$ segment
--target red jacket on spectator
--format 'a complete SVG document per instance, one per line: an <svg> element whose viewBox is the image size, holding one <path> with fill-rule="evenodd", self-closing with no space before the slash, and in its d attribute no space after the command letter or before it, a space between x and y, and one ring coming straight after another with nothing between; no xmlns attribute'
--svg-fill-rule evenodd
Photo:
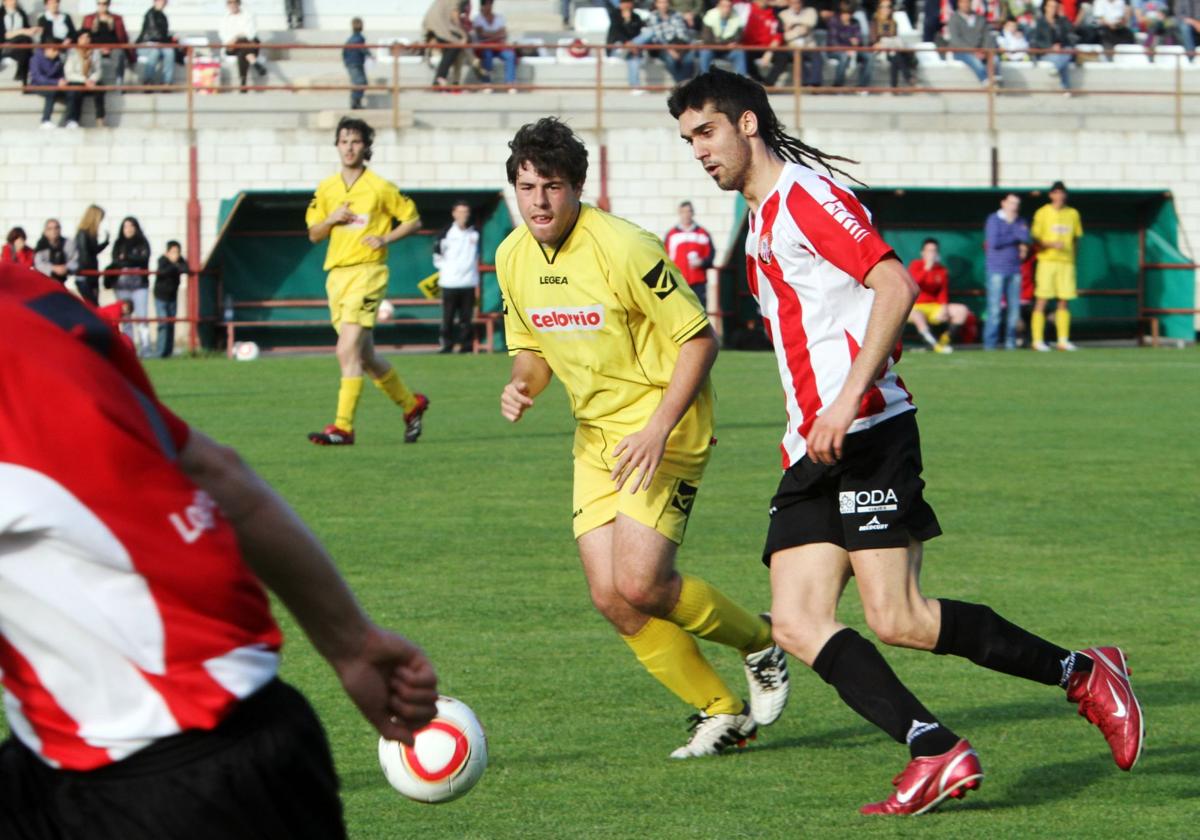
<svg viewBox="0 0 1200 840"><path fill-rule="evenodd" d="M707 268L711 266L714 258L714 248L711 236L702 226L693 224L691 230L684 230L678 224L670 229L663 242L670 258L679 269L681 274L689 285L699 285L707 282Z"/></svg>
<svg viewBox="0 0 1200 840"><path fill-rule="evenodd" d="M1021 304L1031 303L1033 300L1035 287L1034 275L1036 262L1036 256L1031 248L1029 255L1021 264L1021 276L1020 299Z"/></svg>
<svg viewBox="0 0 1200 840"><path fill-rule="evenodd" d="M21 251L15 253L12 244L6 243L0 251L0 262L6 263L10 263L14 262L26 268L33 268L35 252L27 246L23 247Z"/></svg>
<svg viewBox="0 0 1200 840"><path fill-rule="evenodd" d="M747 47L766 48L780 45L782 41L779 22L772 8L762 8L755 4L751 4L742 39L742 43Z"/></svg>
<svg viewBox="0 0 1200 840"><path fill-rule="evenodd" d="M908 269L909 273L920 288L920 293L915 303L920 304L935 303L944 305L949 302L948 275L947 269L940 263L935 264L932 268L926 270L923 259L916 259L909 264Z"/></svg>
<svg viewBox="0 0 1200 840"><path fill-rule="evenodd" d="M128 35L122 16L112 13L114 33L117 39L116 43L129 43L133 40ZM93 43L103 47L94 37L97 14L93 13L84 17L81 29L93 32ZM137 52L133 49L126 49L125 53L131 65L135 65L137 61Z"/></svg>

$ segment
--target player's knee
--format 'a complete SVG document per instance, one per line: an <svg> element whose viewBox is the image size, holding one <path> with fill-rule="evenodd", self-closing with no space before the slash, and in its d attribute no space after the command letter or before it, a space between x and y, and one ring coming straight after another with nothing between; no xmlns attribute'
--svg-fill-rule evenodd
<svg viewBox="0 0 1200 840"><path fill-rule="evenodd" d="M622 597L612 588L591 588L590 595L593 605L599 613L612 623L616 624L620 622L628 610L628 606Z"/></svg>
<svg viewBox="0 0 1200 840"><path fill-rule="evenodd" d="M772 618L772 633L775 643L789 653L809 664L815 659L819 640L819 623L800 617L785 617L775 614Z"/></svg>
<svg viewBox="0 0 1200 840"><path fill-rule="evenodd" d="M662 616L668 614L672 605L668 603L668 597L667 586L658 584L654 581L635 576L630 576L617 579L616 589L619 595L629 606L644 614Z"/></svg>
<svg viewBox="0 0 1200 840"><path fill-rule="evenodd" d="M924 648L931 647L926 642L921 623L911 610L888 607L878 608L865 607L867 624L882 644L890 646L913 648Z"/></svg>

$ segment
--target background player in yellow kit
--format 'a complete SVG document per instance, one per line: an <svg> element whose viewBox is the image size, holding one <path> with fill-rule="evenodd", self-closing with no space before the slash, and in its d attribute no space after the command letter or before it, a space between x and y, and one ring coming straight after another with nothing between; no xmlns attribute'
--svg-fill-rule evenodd
<svg viewBox="0 0 1200 840"><path fill-rule="evenodd" d="M511 144L507 170L525 224L512 232L497 251L496 266L505 305L506 340L513 359L512 377L500 396L503 417L516 423L555 374L564 382L578 424L574 444L574 532L594 606L613 624L649 672L697 711L689 741L671 754L675 759L714 754L753 735L757 725L775 722L789 693L785 654L772 643L768 621L745 610L703 580L676 572L674 562L709 454L713 425L713 396L708 374L717 354L717 343L704 311L655 236L626 221L580 202L587 169L587 149L566 125L550 117L520 128ZM750 689L749 705L728 687L698 650L693 635L738 649L743 656Z"/></svg>
<svg viewBox="0 0 1200 840"><path fill-rule="evenodd" d="M1038 351L1046 351L1050 349L1044 340L1045 310L1048 300L1058 298L1055 320L1058 350L1073 351L1077 349L1069 340L1070 317L1069 302L1077 297L1075 256L1077 241L1083 234L1079 211L1066 205L1067 191L1062 181L1053 183L1049 193L1050 202L1037 210L1033 217L1030 232L1038 247L1035 282L1035 308L1031 320L1032 348Z"/></svg>
<svg viewBox="0 0 1200 840"><path fill-rule="evenodd" d="M309 433L309 441L319 445L349 445L354 443L354 416L362 390L364 369L376 386L405 411L405 442L414 443L422 432L422 418L430 402L424 395L411 392L389 363L374 352L373 333L378 306L388 290L387 245L413 233L421 226L415 202L400 193L396 186L367 169L375 131L363 120L343 117L336 128L335 143L341 163L340 171L320 183L306 213L309 239L314 243L330 238L324 268L328 273L326 287L333 327L338 333L336 353L342 371L335 420L321 432Z"/></svg>

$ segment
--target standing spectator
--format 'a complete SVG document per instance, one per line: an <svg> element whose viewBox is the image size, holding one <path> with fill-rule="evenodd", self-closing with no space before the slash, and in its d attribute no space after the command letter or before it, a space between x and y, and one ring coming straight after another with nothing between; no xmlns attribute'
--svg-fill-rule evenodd
<svg viewBox="0 0 1200 840"><path fill-rule="evenodd" d="M30 25L29 17L16 0L3 0L3 10L0 16L0 40L6 48L0 51L0 61L13 61L16 65L15 80L23 85L26 81L33 51L28 49L9 49L9 45L34 44L34 38L43 31L38 27Z"/></svg>
<svg viewBox="0 0 1200 840"><path fill-rule="evenodd" d="M60 11L60 0L46 0L44 11L38 18L37 24L41 31L41 42L44 44L52 42L56 43L73 42L77 36L77 31L74 23L69 14Z"/></svg>
<svg viewBox="0 0 1200 840"><path fill-rule="evenodd" d="M55 103L66 98L66 84L64 68L64 60L60 53L58 44L51 42L41 49L36 50L28 71L29 84L36 87L58 87L56 91L41 91L44 100L41 124L42 129L53 129L52 115ZM68 118L64 114L64 124Z"/></svg>
<svg viewBox="0 0 1200 840"><path fill-rule="evenodd" d="M764 82L771 77L777 80L780 72L779 68L787 64L789 57L777 48L782 46L783 41L779 20L774 11L768 4L768 0L753 0L748 10L742 41L747 49L747 64L750 77L759 82Z"/></svg>
<svg viewBox="0 0 1200 840"><path fill-rule="evenodd" d="M667 232L664 242L667 253L699 300L702 307L707 313L707 295L708 269L712 266L715 255L714 243L707 230L695 223L693 204L689 201L683 201L679 206L679 223Z"/></svg>
<svg viewBox="0 0 1200 840"><path fill-rule="evenodd" d="M1200 38L1200 0L1176 0L1175 13L1180 39L1187 53L1189 62L1194 60L1197 42Z"/></svg>
<svg viewBox="0 0 1200 840"><path fill-rule="evenodd" d="M1061 14L1059 0L1044 0L1042 9L1043 15L1038 19L1029 44L1035 49L1071 49L1075 44L1075 35L1067 18ZM1059 77L1064 90L1069 91L1071 87L1070 76L1070 67L1073 57L1069 52L1040 54L1037 60L1047 62Z"/></svg>
<svg viewBox="0 0 1200 840"><path fill-rule="evenodd" d="M717 0L717 4L702 17L701 40L705 45L729 46L741 43L744 27L741 17L734 12L732 0ZM748 71L745 51L740 49L717 51L707 49L699 51L699 60L700 72L707 72L715 58L729 61L737 73L745 76Z"/></svg>
<svg viewBox="0 0 1200 840"><path fill-rule="evenodd" d="M1067 206L1067 189L1060 180L1052 185L1049 195L1050 202L1037 210L1033 216L1031 236L1038 249L1035 283L1035 309L1031 319L1032 347L1038 351L1046 351L1050 349L1044 340L1046 302L1051 299L1058 299L1055 321L1057 335L1057 350L1073 351L1078 348L1069 341L1070 322L1069 301L1077 298L1075 256L1076 242L1083 234L1080 215L1075 208Z"/></svg>
<svg viewBox="0 0 1200 840"><path fill-rule="evenodd" d="M986 62L990 63L997 86L1002 83L999 67L994 55L989 56L984 50L994 45L985 15L974 12L971 0L957 0L957 9L950 17L947 28L949 33L948 44L953 51L954 57L969 68L983 85L988 85L988 71Z"/></svg>
<svg viewBox="0 0 1200 840"><path fill-rule="evenodd" d="M503 44L508 42L509 35L507 30L505 16L494 13L492 0L481 0L479 13L472 19L472 35L475 41L484 44ZM516 65L517 59L515 51L510 48L498 50L486 47L480 51L480 59L483 76L488 83L492 81L491 73L495 57L498 53L504 65L504 82L511 94L516 91L512 86L516 80Z"/></svg>
<svg viewBox="0 0 1200 840"><path fill-rule="evenodd" d="M91 32L91 39L94 44L127 44L131 42L121 15L110 12L111 0L97 0L97 11L84 17L81 30ZM137 56L133 49L111 49L102 47L99 51L103 65L112 64L113 76L116 85L120 86L124 85L125 69L132 64L136 64Z"/></svg>
<svg viewBox="0 0 1200 840"><path fill-rule="evenodd" d="M691 44L693 40L690 29L680 14L671 10L669 0L654 0L654 9L649 23L633 41L637 44L648 44L661 46ZM652 56L661 60L676 83L684 81L694 74L694 56L692 52L673 49L652 50Z"/></svg>
<svg viewBox="0 0 1200 840"><path fill-rule="evenodd" d="M460 15L460 0L434 0L422 21L422 29L426 34L427 39L444 45L457 44L467 41L467 34ZM444 46L441 51L441 58L435 72L434 86L445 86L449 84L448 76L462 51L461 47Z"/></svg>
<svg viewBox="0 0 1200 840"><path fill-rule="evenodd" d="M35 247L34 267L39 272L65 285L67 279L77 268L75 242L62 236L60 221L52 218L45 222L43 232Z"/></svg>
<svg viewBox="0 0 1200 840"><path fill-rule="evenodd" d="M176 317L178 304L178 294L182 276L188 273L188 265L181 253L181 246L178 241L172 240L167 243L165 254L159 256L153 289L156 317L172 319ZM158 322L157 329L155 357L170 358L173 354L175 327L174 320Z"/></svg>
<svg viewBox="0 0 1200 840"><path fill-rule="evenodd" d="M362 103L365 91L360 87L368 84L365 68L367 57L367 51L361 47L366 43L363 33L363 20L359 17L354 17L351 22L352 33L346 42L342 53L343 63L346 68L351 84L355 86L350 95L350 106L352 110L363 109Z"/></svg>
<svg viewBox="0 0 1200 840"><path fill-rule="evenodd" d="M788 7L780 12L778 16L782 30L784 45L789 48L799 48L806 49L819 46L815 34L819 24L818 10L813 6L806 6L803 0L789 0ZM824 53L812 51L802 55L801 84L805 86L816 87L823 83L823 73ZM791 68L793 55L790 50L785 52L788 61L780 68L784 73ZM773 85L778 80L774 70L768 80L768 85Z"/></svg>
<svg viewBox="0 0 1200 840"><path fill-rule="evenodd" d="M1030 322L1034 303L1034 277L1036 261L1036 255L1030 243L1024 242L1018 244L1018 253L1020 261L1020 273L1021 277L1020 294L1020 326L1022 338L1017 340L1017 346L1023 346L1023 342L1028 339L1030 332Z"/></svg>
<svg viewBox="0 0 1200 840"><path fill-rule="evenodd" d="M887 55L889 66L890 87L897 88L902 75L906 86L913 87L916 81L916 59L913 53L907 49L899 34L898 26L893 15L893 8L891 0L881 0L875 14L871 20L871 43L875 46L892 50ZM874 61L875 54L870 54L870 62ZM869 69L867 75L869 80L871 74Z"/></svg>
<svg viewBox="0 0 1200 840"><path fill-rule="evenodd" d="M80 296L94 305L98 305L99 289L99 278L94 273L85 275L85 272L96 272L99 268L99 255L108 247L109 241L106 235L102 243L99 239L100 226L105 214L103 209L93 204L86 209L80 222L74 241L76 256L76 288Z"/></svg>
<svg viewBox="0 0 1200 840"><path fill-rule="evenodd" d="M69 129L79 128L84 98L90 98L94 101L97 127L104 127L106 114L105 92L96 89L100 82L102 68L99 52L91 48L91 34L86 30L81 30L78 34L76 44L70 47L64 64L64 74L68 90L67 97L67 120L65 127Z"/></svg>
<svg viewBox="0 0 1200 840"><path fill-rule="evenodd" d="M1016 335L1020 314L1021 276L1021 258L1018 247L1029 241L1029 228L1019 216L1020 198L1014 193L1009 193L1000 201L1000 209L987 217L984 233L986 254L985 261L987 280L987 310L984 334L984 350L995 350L998 344L1002 299L1007 302L1006 325L1004 341L1005 349L1015 349Z"/></svg>
<svg viewBox="0 0 1200 840"><path fill-rule="evenodd" d="M302 29L304 25L303 20L303 0L284 0L285 12L287 19L287 26L289 30Z"/></svg>
<svg viewBox="0 0 1200 840"><path fill-rule="evenodd" d="M934 352L947 354L953 352L951 344L956 333L967 321L970 312L964 304L949 302L949 281L947 269L940 262L939 244L936 238L928 238L923 242L920 257L909 264L908 271L921 290L908 317L908 322L914 325L921 336ZM948 324L939 339L934 339L930 330L930 325Z"/></svg>
<svg viewBox="0 0 1200 840"><path fill-rule="evenodd" d="M267 588L277 595L336 675L364 718L384 737L412 745L412 734L435 716L436 677L427 657L411 642L374 624L353 596L325 548L291 508L234 452L189 426L160 402L144 370L98 314L31 272L0 266L0 405L0 496L5 506L0 531L5 550L0 646L9 734L0 746L0 836L143 840L190 837L346 838L336 770L321 723L302 695L277 677L283 636L271 612Z"/></svg>
<svg viewBox="0 0 1200 840"><path fill-rule="evenodd" d="M828 31L828 47L856 47L862 44L862 31L857 21L853 20L853 9L850 3L843 0L839 3L837 16L830 21ZM832 52L827 55L836 60L834 86L840 87L845 85L848 65L854 60L856 53L848 52ZM860 60L858 75L858 86L863 87L865 80L866 64Z"/></svg>
<svg viewBox="0 0 1200 840"><path fill-rule="evenodd" d="M634 10L634 0L620 0L618 7L609 9L610 25L607 36L607 44L623 46L623 50L613 50L614 54L622 52L626 62L628 83L636 96L645 92L639 88L640 80L641 54L634 44L644 26L644 21Z"/></svg>
<svg viewBox="0 0 1200 840"><path fill-rule="evenodd" d="M480 245L479 232L470 224L471 208L465 200L458 200L452 207L452 223L442 230L435 239L433 262L439 273L438 284L442 291L443 309L443 322L441 332L441 353L451 353L457 342L462 354L473 351L472 321L479 278L478 266Z"/></svg>
<svg viewBox="0 0 1200 840"><path fill-rule="evenodd" d="M252 66L257 76L262 77L266 76L266 70L259 60L259 48L260 41L257 36L256 20L251 13L242 11L240 0L226 0L227 11L219 25L219 37L227 55L236 56L241 93L245 93L249 68Z"/></svg>
<svg viewBox="0 0 1200 840"><path fill-rule="evenodd" d="M122 269L149 270L150 246L135 217L130 216L123 220L118 237L113 246L109 270ZM149 278L145 273L122 273L114 277L107 274L104 279L104 287L114 289L117 299L132 301L133 315L136 320L148 318L148 300ZM133 325L123 325L123 331L135 340L138 355L145 356L150 351L149 325L143 321Z"/></svg>
<svg viewBox="0 0 1200 840"><path fill-rule="evenodd" d="M28 247L26 231L21 227L16 225L7 233L5 245L0 250L0 262L7 264L14 263L25 268L34 268L35 258L35 251Z"/></svg>
<svg viewBox="0 0 1200 840"><path fill-rule="evenodd" d="M143 62L142 84L174 85L176 57L173 38L170 33L169 23L165 10L168 0L153 0L153 4L144 15L141 32L138 37L138 43L144 45L137 50Z"/></svg>

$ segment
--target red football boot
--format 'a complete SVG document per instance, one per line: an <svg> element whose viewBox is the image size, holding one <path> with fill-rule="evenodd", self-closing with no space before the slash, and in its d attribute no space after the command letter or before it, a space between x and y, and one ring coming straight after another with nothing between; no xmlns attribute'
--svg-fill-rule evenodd
<svg viewBox="0 0 1200 840"><path fill-rule="evenodd" d="M862 814L919 815L936 809L947 797L962 799L968 790L977 789L983 778L983 772L977 755L967 740L962 739L950 750L940 755L914 758L892 781L897 790L884 801L866 804L859 809Z"/></svg>
<svg viewBox="0 0 1200 840"><path fill-rule="evenodd" d="M1110 747L1114 760L1121 769L1128 771L1136 764L1141 754L1144 737L1144 723L1140 705L1133 691L1129 678L1130 672L1123 652L1117 647L1089 648L1080 652L1094 662L1091 672L1072 673L1067 686L1067 701L1078 704L1080 714L1099 727Z"/></svg>
<svg viewBox="0 0 1200 840"><path fill-rule="evenodd" d="M331 424L326 426L322 432L315 432L309 433L308 438L314 444L323 446L342 445L354 445L355 437L353 432L343 430L335 425Z"/></svg>
<svg viewBox="0 0 1200 840"><path fill-rule="evenodd" d="M423 424L423 416L430 404L429 399L423 394L414 394L416 404L413 409L405 414L405 432L404 439L406 443L414 443L421 436Z"/></svg>

